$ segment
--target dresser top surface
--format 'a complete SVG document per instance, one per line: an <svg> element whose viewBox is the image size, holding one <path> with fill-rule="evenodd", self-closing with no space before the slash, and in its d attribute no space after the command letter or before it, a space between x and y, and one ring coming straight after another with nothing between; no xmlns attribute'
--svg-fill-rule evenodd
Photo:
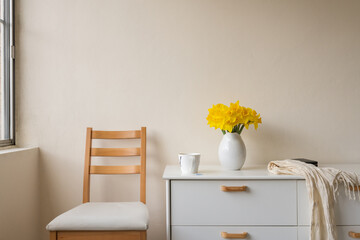
<svg viewBox="0 0 360 240"><path fill-rule="evenodd" d="M230 180L243 179L248 179L285 180L300 180L305 179L301 176L287 175L276 175L272 174L267 171L267 165L263 165L245 166L240 170L236 171L230 171L222 169L221 166L211 165L200 165L198 174L182 175L179 165L167 165L164 171L163 179L170 180L209 180L226 179ZM331 167L343 170L349 171L356 172L360 175L360 164L320 164L320 167Z"/></svg>

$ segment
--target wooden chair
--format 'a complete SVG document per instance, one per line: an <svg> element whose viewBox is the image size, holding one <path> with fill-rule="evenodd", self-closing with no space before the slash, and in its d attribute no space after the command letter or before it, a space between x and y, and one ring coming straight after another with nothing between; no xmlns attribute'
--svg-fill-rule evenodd
<svg viewBox="0 0 360 240"><path fill-rule="evenodd" d="M87 128L83 193L83 204L76 207L60 215L48 224L46 228L50 231L50 240L146 240L148 224L148 212L146 204L146 128L142 126L141 130L129 131L93 131L92 128ZM140 202L90 202L90 174L140 174ZM111 157L140 156L140 165L122 166L100 166L91 164L91 156ZM141 144L140 148L92 148L92 139L141 139Z"/></svg>

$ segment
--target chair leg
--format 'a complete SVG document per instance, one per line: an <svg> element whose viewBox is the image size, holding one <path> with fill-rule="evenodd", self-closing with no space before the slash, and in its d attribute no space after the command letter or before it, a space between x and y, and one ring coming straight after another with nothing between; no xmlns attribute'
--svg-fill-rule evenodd
<svg viewBox="0 0 360 240"><path fill-rule="evenodd" d="M50 234L50 240L57 240L57 232L55 231L51 231Z"/></svg>
<svg viewBox="0 0 360 240"><path fill-rule="evenodd" d="M144 231L140 233L140 240L146 240L147 238L147 231Z"/></svg>

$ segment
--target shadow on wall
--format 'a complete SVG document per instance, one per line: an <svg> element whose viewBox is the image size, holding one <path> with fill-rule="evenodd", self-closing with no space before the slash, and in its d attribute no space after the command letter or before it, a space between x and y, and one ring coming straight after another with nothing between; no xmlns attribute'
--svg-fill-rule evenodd
<svg viewBox="0 0 360 240"><path fill-rule="evenodd" d="M160 141L160 135L155 131L148 129L147 142L147 158L148 162L147 167L147 204L149 208L150 214L150 220L148 234L148 239L166 239L166 228L165 217L166 213L165 190L165 183L162 179L163 172L166 164L166 141Z"/></svg>
<svg viewBox="0 0 360 240"><path fill-rule="evenodd" d="M249 154L248 159L256 159L260 162L254 162L257 164L265 164L272 160L278 160L290 158L297 158L301 157L310 158L316 158L316 152L318 152L318 146L314 145L315 143L311 137L310 138L304 134L299 134L299 131L296 129L287 129L282 126L265 124L258 128L258 132L247 133L247 136L243 137Z"/></svg>

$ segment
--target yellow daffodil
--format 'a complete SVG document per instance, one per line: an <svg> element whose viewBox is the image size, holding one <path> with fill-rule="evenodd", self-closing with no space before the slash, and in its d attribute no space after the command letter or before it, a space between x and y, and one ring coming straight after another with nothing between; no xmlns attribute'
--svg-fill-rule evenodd
<svg viewBox="0 0 360 240"><path fill-rule="evenodd" d="M263 123L260 116L254 109L244 107L239 105L239 100L235 103L230 103L229 107L223 104L218 104L209 109L209 113L207 117L208 123L210 127L214 127L216 129L220 128L225 135L226 132L236 132L240 134L245 126L246 129L248 129L250 124L254 124L254 128L257 129L259 124Z"/></svg>

